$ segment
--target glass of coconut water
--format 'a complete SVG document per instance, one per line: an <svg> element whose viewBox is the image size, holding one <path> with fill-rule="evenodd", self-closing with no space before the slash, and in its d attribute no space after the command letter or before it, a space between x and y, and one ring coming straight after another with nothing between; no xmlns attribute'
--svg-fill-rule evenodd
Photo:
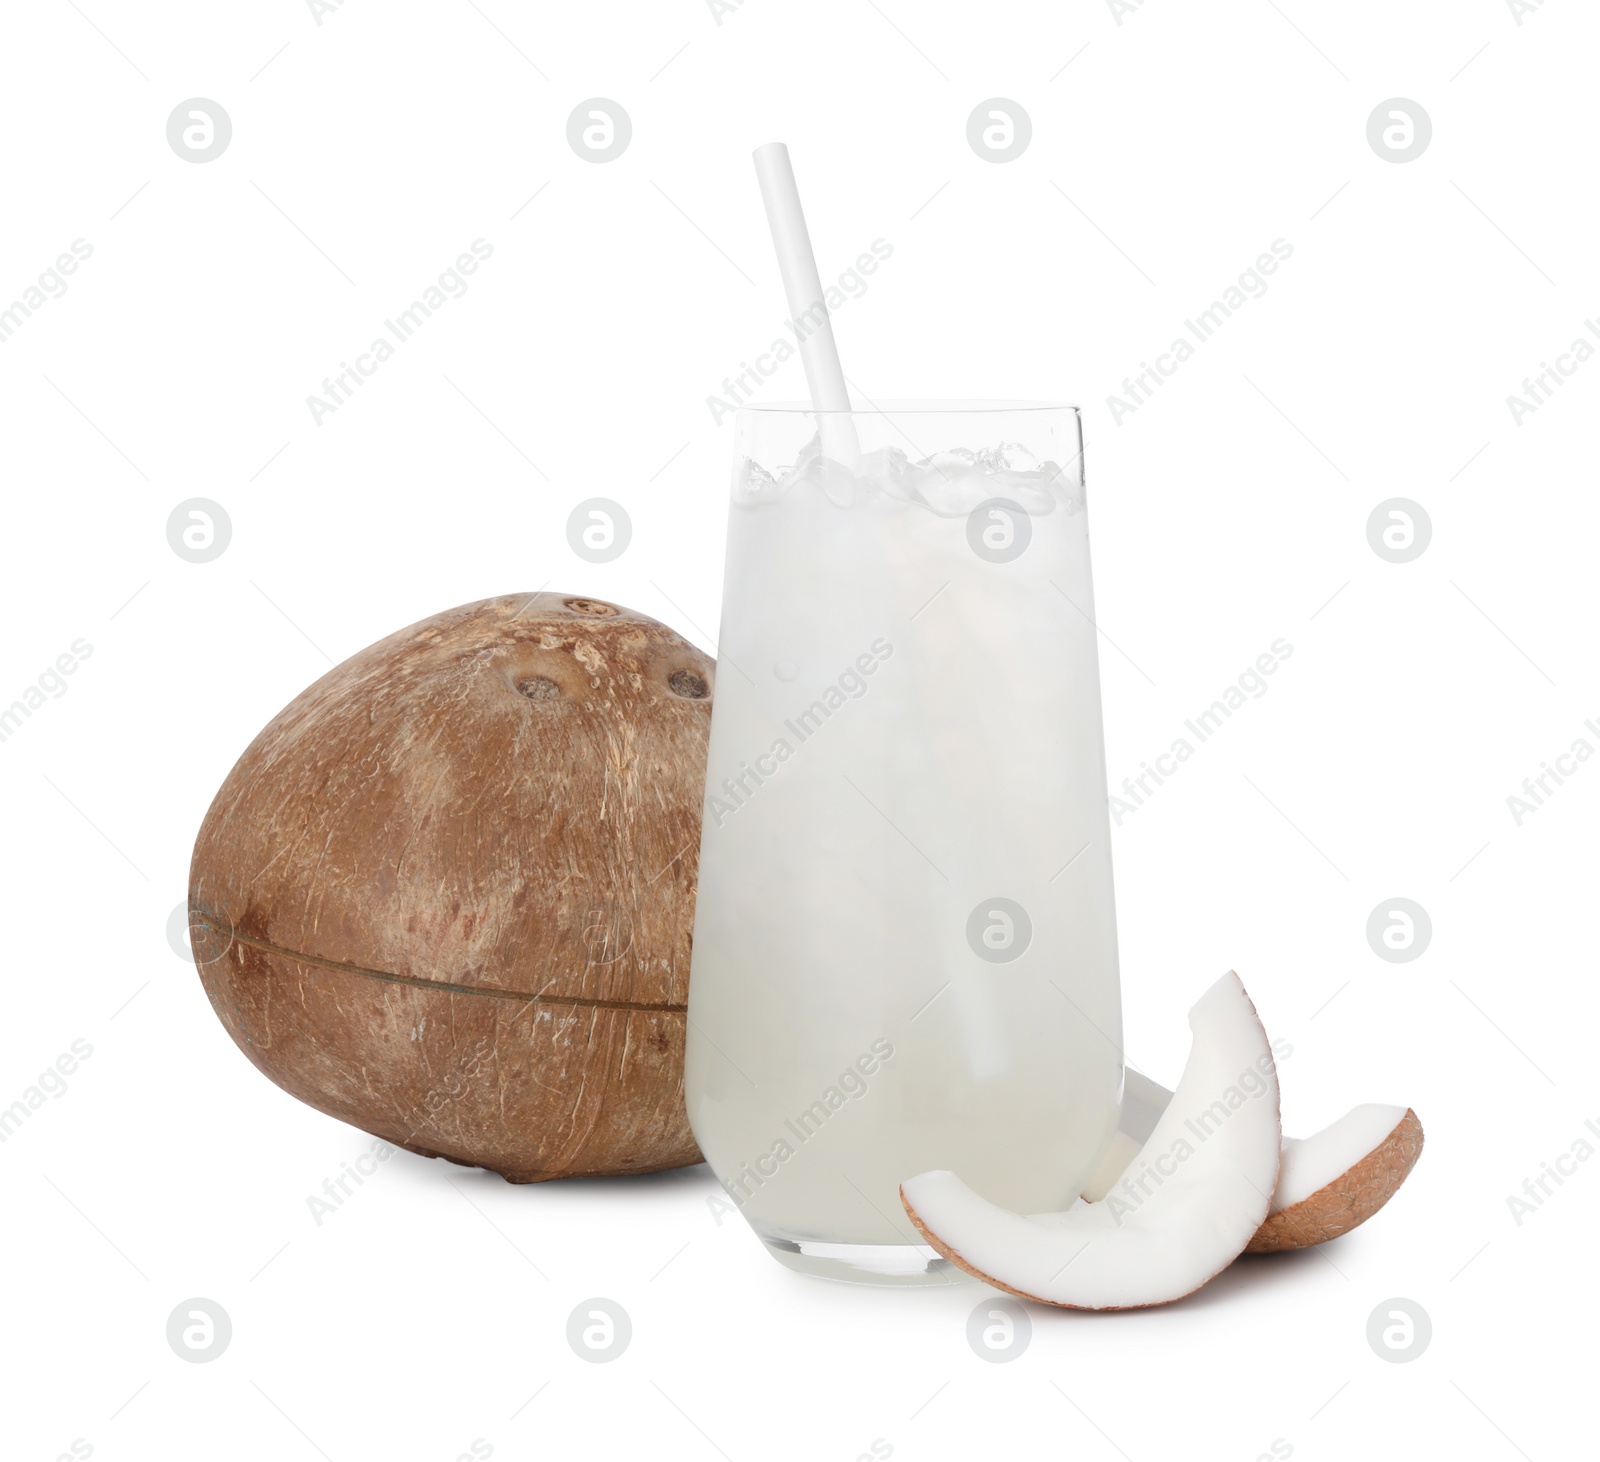
<svg viewBox="0 0 1600 1462"><path fill-rule="evenodd" d="M870 410L821 411L812 403L739 412L689 998L686 1088L692 1130L726 1192L779 1261L811 1273L878 1283L944 1283L963 1277L921 1244L897 1197L900 1181L930 1169L951 1168L986 1198L1018 1212L1067 1208L1115 1133L1122 1082L1121 1021L1101 708L1078 412L1068 405L891 402Z"/></svg>

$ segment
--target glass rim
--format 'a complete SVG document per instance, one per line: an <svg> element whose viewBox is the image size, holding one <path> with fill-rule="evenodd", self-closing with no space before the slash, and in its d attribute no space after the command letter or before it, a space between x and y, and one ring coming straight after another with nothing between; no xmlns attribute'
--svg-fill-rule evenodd
<svg viewBox="0 0 1600 1462"><path fill-rule="evenodd" d="M1021 413L1067 412L1082 415L1077 403L1050 401L910 398L902 400L892 399L846 410L835 408L819 409L809 402L790 401L742 405L736 408L739 414L847 417L866 417L896 415L991 415Z"/></svg>

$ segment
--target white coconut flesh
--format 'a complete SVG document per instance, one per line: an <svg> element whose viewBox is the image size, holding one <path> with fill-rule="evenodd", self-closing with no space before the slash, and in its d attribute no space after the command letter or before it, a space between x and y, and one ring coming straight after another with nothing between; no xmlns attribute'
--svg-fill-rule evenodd
<svg viewBox="0 0 1600 1462"><path fill-rule="evenodd" d="M1182 1078L1132 1163L1104 1199L1055 1214L1026 1216L1000 1208L974 1192L954 1173L938 1170L909 1179L901 1187L902 1203L926 1241L952 1262L1001 1289L1050 1304L1083 1309L1125 1309L1171 1302L1197 1289L1234 1260L1266 1218L1280 1163L1279 1085L1267 1037L1240 980L1231 971L1210 988L1188 1014L1194 1044Z"/></svg>
<svg viewBox="0 0 1600 1462"><path fill-rule="evenodd" d="M1270 1210L1274 1214L1301 1202L1328 1186L1382 1145L1400 1127L1408 1108L1384 1104L1365 1104L1356 1107L1328 1127L1306 1139L1285 1138L1278 1184Z"/></svg>
<svg viewBox="0 0 1600 1462"><path fill-rule="evenodd" d="M1284 1137L1279 1177L1267 1221L1248 1247L1250 1252L1271 1252L1306 1247L1343 1235L1383 1207L1405 1179L1421 1152L1423 1137L1420 1122L1409 1108L1387 1104L1362 1104L1309 1138ZM1088 1202L1102 1199L1125 1173L1173 1095L1156 1081L1128 1068L1119 1130L1093 1176L1084 1186L1081 1194ZM1276 1216L1292 1208L1298 1210L1281 1222Z"/></svg>

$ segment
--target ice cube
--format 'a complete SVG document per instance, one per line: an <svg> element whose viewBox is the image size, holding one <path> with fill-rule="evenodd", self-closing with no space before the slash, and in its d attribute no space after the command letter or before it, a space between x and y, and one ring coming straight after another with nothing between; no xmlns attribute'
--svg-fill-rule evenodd
<svg viewBox="0 0 1600 1462"><path fill-rule="evenodd" d="M858 478L865 487L881 489L887 496L906 502L915 496L918 470L912 467L905 452L897 447L889 446L863 454L856 469Z"/></svg>
<svg viewBox="0 0 1600 1462"><path fill-rule="evenodd" d="M1040 468L1040 464L1035 454L1022 444L1002 442L996 450L996 460L995 465L997 469L1019 472L1035 472Z"/></svg>
<svg viewBox="0 0 1600 1462"><path fill-rule="evenodd" d="M888 477L903 474L909 465L906 453L898 447L887 446L864 453L859 460L859 471L861 475L873 478Z"/></svg>
<svg viewBox="0 0 1600 1462"><path fill-rule="evenodd" d="M938 514L951 517L964 515L992 495L989 478L952 454L938 454L921 474L917 483L918 496Z"/></svg>
<svg viewBox="0 0 1600 1462"><path fill-rule="evenodd" d="M1037 476L1043 486L1062 502L1070 515L1084 509L1081 453L1064 468L1050 459L1040 465Z"/></svg>
<svg viewBox="0 0 1600 1462"><path fill-rule="evenodd" d="M1042 516L1054 510L1057 500L1042 481L1037 473L1003 470L995 473L989 480L994 496L1008 499L1015 502L1032 516Z"/></svg>
<svg viewBox="0 0 1600 1462"><path fill-rule="evenodd" d="M807 479L811 476L816 463L820 460L820 444L818 436L813 436L799 451L794 462L783 474L779 481L780 488L786 490L796 484Z"/></svg>
<svg viewBox="0 0 1600 1462"><path fill-rule="evenodd" d="M771 472L747 456L736 466L733 481L733 502L739 505L753 505L774 501L781 497L788 484L780 484Z"/></svg>

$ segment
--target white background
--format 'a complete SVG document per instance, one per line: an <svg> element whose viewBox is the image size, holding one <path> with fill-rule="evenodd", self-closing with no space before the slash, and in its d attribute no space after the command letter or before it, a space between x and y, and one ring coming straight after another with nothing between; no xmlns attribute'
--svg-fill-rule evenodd
<svg viewBox="0 0 1600 1462"><path fill-rule="evenodd" d="M94 653L0 749L9 976L0 1041L0 1106L80 1038L94 1054L3 1146L5 1456L126 1458L456 1459L478 1439L498 1456L856 1459L879 1440L906 1459L1058 1453L1092 1459L1402 1456L1569 1457L1589 1438L1597 1162L1584 1164L1518 1225L1506 1201L1600 1117L1594 1070L1594 761L1517 826L1505 799L1600 716L1593 634L1595 362L1518 426L1505 400L1599 315L1593 177L1597 16L1574 0L1552 0L1517 23L1504 2L1146 4L1117 21L1102 2L930 9L895 0L749 1L718 24L703 2L549 7L351 0L318 23L301 3L52 3L7 14L0 304L82 237L94 255L0 347L5 538L0 702L10 702L80 636ZM446 606L545 585L622 601L714 646L731 433L705 399L778 333L783 305L748 153L772 137L791 144L825 278L881 237L895 253L835 323L848 374L866 395L1067 398L1084 404L1111 781L1133 774L1279 636L1294 657L1115 837L1129 1058L1170 1084L1183 1064L1188 1002L1230 965L1295 1054L1283 1066L1286 1129L1311 1131L1362 1099L1413 1104L1429 1135L1414 1178L1376 1221L1324 1251L1246 1261L1180 1306L1112 1317L1034 1310L1032 1344L1008 1365L979 1359L964 1337L979 1287L904 1294L832 1285L781 1270L737 1219L714 1219L710 1173L525 1187L400 1153L318 1227L305 1200L371 1139L288 1098L239 1056L164 933L208 799L257 728L334 660ZM316 425L305 399L477 237L494 257L346 406ZM1106 399L1278 237L1294 256L1148 404L1114 425ZM636 531L628 553L597 568L567 548L566 514L592 495L625 503ZM568 1312L593 1295L625 1306L635 1335L620 1360L586 1365L564 1340ZM215 1363L186 1365L165 1342L167 1314L194 1295L227 1309L234 1340ZM1371 910L1397 896L1429 910L1433 942L1414 963L1380 961L1363 933ZM168 548L167 515L191 496L222 503L234 528L226 554L197 566ZM972 108L1000 96L1027 109L1034 140L1014 163L980 160L964 136ZM1367 515L1396 495L1424 505L1434 532L1422 557L1396 566L1368 547ZM218 101L234 124L228 151L202 166L174 155L165 120L188 97ZM575 156L565 119L597 95L628 110L633 143L605 166ZM1398 1295L1432 1316L1432 1345L1403 1366L1368 1347L1367 1315ZM1422 104L1434 138L1413 163L1376 156L1366 118L1394 96ZM793 361L762 399L804 392Z"/></svg>

